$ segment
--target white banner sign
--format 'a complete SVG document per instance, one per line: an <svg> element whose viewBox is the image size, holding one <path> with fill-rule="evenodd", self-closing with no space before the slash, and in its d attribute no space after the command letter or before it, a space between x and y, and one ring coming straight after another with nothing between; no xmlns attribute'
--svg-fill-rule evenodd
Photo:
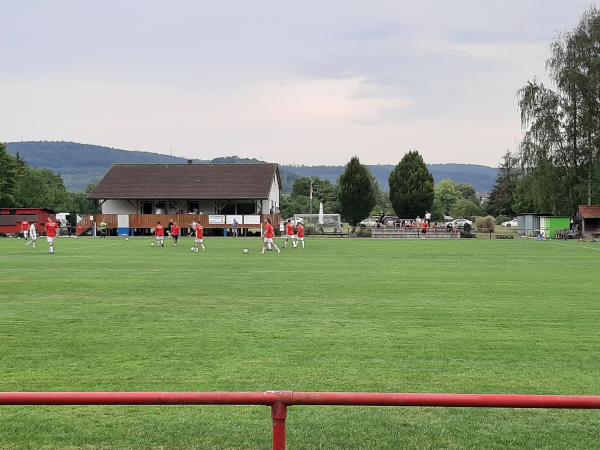
<svg viewBox="0 0 600 450"><path fill-rule="evenodd" d="M233 223L234 218L237 222L239 226L240 225L243 223L243 216L241 215L227 215L226 218L226 224L233 224Z"/></svg>
<svg viewBox="0 0 600 450"><path fill-rule="evenodd" d="M244 219L243 223L246 224L257 225L261 223L261 219L260 221L261 216L259 215L244 215Z"/></svg>
<svg viewBox="0 0 600 450"><path fill-rule="evenodd" d="M209 219L208 223L211 224L225 225L225 215L209 215Z"/></svg>

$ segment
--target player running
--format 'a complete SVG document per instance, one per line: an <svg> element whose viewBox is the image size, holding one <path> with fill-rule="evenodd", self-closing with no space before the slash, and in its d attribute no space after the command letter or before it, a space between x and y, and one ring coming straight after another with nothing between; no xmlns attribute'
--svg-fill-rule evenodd
<svg viewBox="0 0 600 450"><path fill-rule="evenodd" d="M171 235L173 242L173 246L177 246L178 238L180 234L180 228L177 224L177 222L173 222L172 226L171 227Z"/></svg>
<svg viewBox="0 0 600 450"><path fill-rule="evenodd" d="M282 253L276 244L275 245L274 238L275 234L274 229L269 218L265 218L265 226L264 231L261 237L264 239L261 254L265 254L264 253L267 248L270 250L272 246L276 249L278 254Z"/></svg>
<svg viewBox="0 0 600 450"><path fill-rule="evenodd" d="M29 235L30 239L27 243L28 247L31 243L32 244L32 248L36 248L37 235L37 231L34 223L31 223L29 227Z"/></svg>
<svg viewBox="0 0 600 450"><path fill-rule="evenodd" d="M204 250L205 252L204 237L203 233L204 231L204 227L199 223L198 222L195 226L194 230L195 234L195 245L192 250L196 252L200 249L197 247L201 247L203 252Z"/></svg>
<svg viewBox="0 0 600 450"><path fill-rule="evenodd" d="M283 248L287 247L288 240L292 241L293 248L296 248L297 245L295 232L294 230L294 226L291 220L292 219L288 219L285 227L286 231L286 235Z"/></svg>
<svg viewBox="0 0 600 450"><path fill-rule="evenodd" d="M155 227L155 236L157 243L158 247L164 247L164 235L165 231L163 225L162 226L160 222L157 222L157 224Z"/></svg>
<svg viewBox="0 0 600 450"><path fill-rule="evenodd" d="M299 221L297 225L297 239L301 244L303 249L304 247L305 249L305 236L304 227L302 221Z"/></svg>
<svg viewBox="0 0 600 450"><path fill-rule="evenodd" d="M55 254L54 245L54 241L57 237L58 233L58 224L54 220L50 218L48 222L45 224L46 236L47 241L49 245L49 254Z"/></svg>
<svg viewBox="0 0 600 450"><path fill-rule="evenodd" d="M22 234L24 239L26 240L28 239L29 231L29 223L25 220L24 219L21 223L21 232Z"/></svg>

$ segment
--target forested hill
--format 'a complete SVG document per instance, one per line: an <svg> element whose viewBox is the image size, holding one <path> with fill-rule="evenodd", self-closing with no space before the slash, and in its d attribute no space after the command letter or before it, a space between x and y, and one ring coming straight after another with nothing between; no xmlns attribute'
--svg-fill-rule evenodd
<svg viewBox="0 0 600 450"><path fill-rule="evenodd" d="M488 166L468 164L426 164L432 174L436 184L447 177L461 183L473 184L477 192L485 193L490 191L495 182L498 170ZM289 171L295 175L302 176L311 176L329 180L335 182L344 169L344 166L283 166ZM395 166L391 165L369 165L370 172L376 177L382 190L388 191L388 179L391 172Z"/></svg>
<svg viewBox="0 0 600 450"><path fill-rule="evenodd" d="M72 191L83 191L89 184L98 182L114 163L186 163L185 158L149 152L129 151L106 147L68 142L40 142L15 142L6 144L8 151L13 154L19 153L24 160L34 167L47 168L62 176L68 189ZM429 164L429 168L436 182L448 177L460 183L471 183L478 192L489 192L495 181L497 169L485 166L464 164ZM281 172L284 191L289 191L294 180L300 176L311 176L326 179L335 182L343 170L343 166L291 166L281 165ZM387 180L393 165L375 165L369 167L373 174L377 178L382 189L387 190L388 185ZM209 160L195 160L196 163L255 163L261 161L230 156Z"/></svg>

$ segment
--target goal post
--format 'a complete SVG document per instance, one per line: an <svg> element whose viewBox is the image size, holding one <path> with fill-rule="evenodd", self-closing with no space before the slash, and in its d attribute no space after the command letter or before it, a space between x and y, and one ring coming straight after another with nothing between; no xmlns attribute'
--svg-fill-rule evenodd
<svg viewBox="0 0 600 450"><path fill-rule="evenodd" d="M294 214L294 222L298 223L301 218L305 225L310 225L314 227L320 225L319 219L320 215L318 214ZM322 226L326 227L338 228L342 226L340 214L323 214L322 217L323 221Z"/></svg>

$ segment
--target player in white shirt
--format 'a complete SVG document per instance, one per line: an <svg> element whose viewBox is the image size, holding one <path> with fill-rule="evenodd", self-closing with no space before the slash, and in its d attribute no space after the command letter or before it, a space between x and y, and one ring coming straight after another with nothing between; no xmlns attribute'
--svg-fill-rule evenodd
<svg viewBox="0 0 600 450"><path fill-rule="evenodd" d="M31 223L29 227L29 235L30 239L27 243L28 247L31 243L33 248L37 247L36 246L37 236L37 231L34 223Z"/></svg>

